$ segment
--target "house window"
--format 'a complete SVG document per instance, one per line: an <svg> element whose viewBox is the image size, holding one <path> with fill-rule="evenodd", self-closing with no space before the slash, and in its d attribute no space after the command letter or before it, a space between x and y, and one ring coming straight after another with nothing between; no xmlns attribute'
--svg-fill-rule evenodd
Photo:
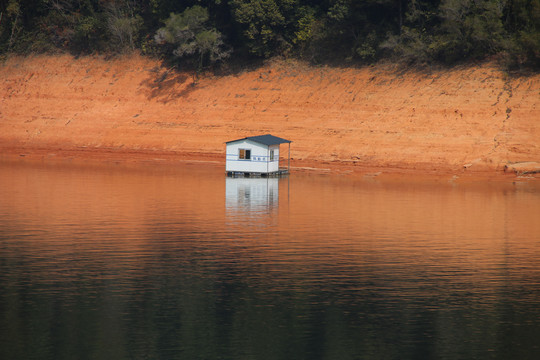
<svg viewBox="0 0 540 360"><path fill-rule="evenodd" d="M250 160L251 158L251 150L249 149L239 149L239 159L244 160Z"/></svg>
<svg viewBox="0 0 540 360"><path fill-rule="evenodd" d="M274 150L270 150L270 161L274 161Z"/></svg>

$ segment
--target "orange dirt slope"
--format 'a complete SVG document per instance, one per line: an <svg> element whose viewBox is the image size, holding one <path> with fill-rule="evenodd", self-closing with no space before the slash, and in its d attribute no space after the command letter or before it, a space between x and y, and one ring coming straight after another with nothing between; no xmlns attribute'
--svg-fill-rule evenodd
<svg viewBox="0 0 540 360"><path fill-rule="evenodd" d="M370 169L434 172L502 172L506 165L540 170L540 75L511 78L492 64L430 72L402 71L389 65L350 69L310 66L296 62L274 61L260 68L226 76L205 76L195 85L189 73L176 72L163 67L160 62L137 55L108 60L98 56L75 58L68 55L57 56L11 57L0 66L0 151L5 154L65 153L84 158L85 154L125 154L154 157L159 155L224 160L224 142L246 136L269 133L291 140L292 164L298 168L340 166L351 170Z"/></svg>

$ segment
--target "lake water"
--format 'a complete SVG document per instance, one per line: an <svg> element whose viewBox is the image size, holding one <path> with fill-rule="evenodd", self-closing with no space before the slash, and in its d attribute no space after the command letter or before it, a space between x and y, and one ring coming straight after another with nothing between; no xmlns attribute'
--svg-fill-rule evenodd
<svg viewBox="0 0 540 360"><path fill-rule="evenodd" d="M512 183L459 184L448 182L386 181L304 173L280 179L230 179L219 166L181 164L173 166L32 163L28 161L0 161L0 359L502 359L540 359L540 190L525 181Z"/></svg>

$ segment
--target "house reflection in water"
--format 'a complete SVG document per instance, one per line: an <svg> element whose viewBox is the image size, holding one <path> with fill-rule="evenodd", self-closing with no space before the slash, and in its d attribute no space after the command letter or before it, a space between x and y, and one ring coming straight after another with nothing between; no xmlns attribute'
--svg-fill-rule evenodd
<svg viewBox="0 0 540 360"><path fill-rule="evenodd" d="M279 178L236 178L226 177L226 207L227 217L231 220L237 219L244 224L251 224L253 225L263 223L272 218L272 214L277 213L279 201Z"/></svg>

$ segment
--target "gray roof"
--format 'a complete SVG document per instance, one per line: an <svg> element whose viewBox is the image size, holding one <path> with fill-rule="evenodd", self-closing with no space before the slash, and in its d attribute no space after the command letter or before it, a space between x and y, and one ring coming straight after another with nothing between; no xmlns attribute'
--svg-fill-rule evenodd
<svg viewBox="0 0 540 360"><path fill-rule="evenodd" d="M227 144L239 141L246 140L250 140L267 146L280 144L285 143L291 143L291 141L268 134L265 135L253 136L226 142Z"/></svg>

